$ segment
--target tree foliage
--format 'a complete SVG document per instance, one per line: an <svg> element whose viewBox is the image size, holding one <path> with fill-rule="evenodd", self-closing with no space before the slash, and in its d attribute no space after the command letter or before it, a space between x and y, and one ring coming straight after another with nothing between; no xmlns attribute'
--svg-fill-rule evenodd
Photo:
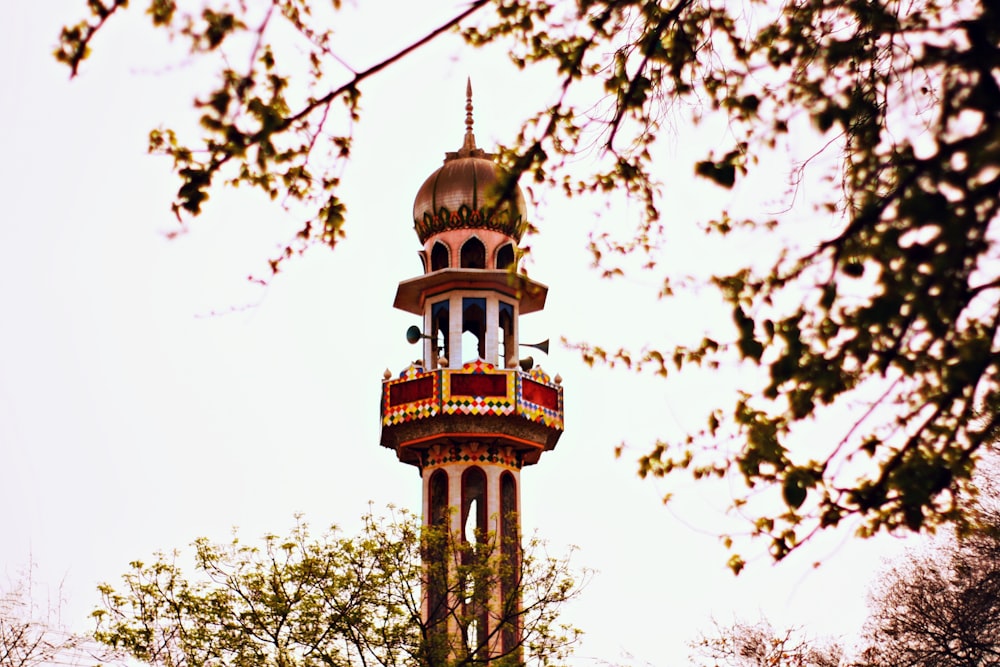
<svg viewBox="0 0 1000 667"><path fill-rule="evenodd" d="M454 632L455 628L467 628L476 620L478 596L514 574L521 602L501 611L501 623L516 622L522 630L522 643L490 664L523 664L523 659L545 665L563 658L578 632L557 623L559 606L578 592L566 560L537 557L538 545L532 543L516 565L508 562L488 539L474 545L455 542L447 532L424 526L403 511L387 521L365 516L362 532L351 538L333 529L313 537L306 524L299 521L287 536L267 535L259 546L245 543L235 536L229 544L200 539L193 543L194 576L187 576L181 568L182 553L158 554L151 563L134 561L118 586L101 585L102 604L93 614L98 623L95 637L106 646L157 667L198 667L221 664L233 667L334 667L340 665L433 666L482 664L485 644L496 645L496 637L479 637L473 632ZM446 608L433 615L433 621L421 620L421 593L430 580L443 582ZM426 552L438 555L429 563L421 559Z"/></svg>
<svg viewBox="0 0 1000 667"><path fill-rule="evenodd" d="M742 216L723 210L700 223L710 235L753 234L773 239L773 258L747 257L706 280L732 313L732 327L709 331L702 341L634 351L579 344L585 360L649 368L667 377L692 366L755 368L732 403L722 402L706 416L704 427L675 440L659 442L640 462L640 474L661 476L686 469L696 477L728 476L743 482L733 500L779 560L819 531L850 521L864 537L882 530L913 530L963 518L954 498L967 486L980 446L997 425L1000 305L995 224L1000 197L1000 8L991 1L898 0L473 0L440 27L460 30L470 45L503 44L519 68L550 64L558 77L556 98L527 122L502 155L514 175L573 196L629 194L643 203L644 218L633 236L599 232L589 240L596 259L613 275L617 255L652 252L665 231L655 155L663 125L723 115L730 139L691 164L692 172L726 190L802 141L824 146L824 156L791 166L792 175L825 185L809 190L814 243L800 244L783 216ZM275 0L235 9L226 1L151 0L145 5L154 25L187 40L193 54L220 63L217 88L196 100L202 135L183 139L167 128L152 131L149 149L171 156L181 183L173 206L179 216L198 215L211 190L222 184L258 187L274 198L307 202L314 212L299 234L300 243L336 243L346 212L337 194L338 170L351 153L350 127L359 117L358 97L366 79L441 33L436 30L363 72L345 70L336 54L335 15L321 14L310 0ZM56 56L76 73L106 21L128 4L125 0L87 0L88 18L64 29ZM795 447L800 426L821 419L832 422L824 442ZM664 298L700 280L661 266ZM745 506L760 489L779 490L781 509ZM581 174L579 156L589 154L592 170ZM738 572L744 560L734 553L730 565ZM342 103L345 122L332 121Z"/></svg>
<svg viewBox="0 0 1000 667"><path fill-rule="evenodd" d="M769 621L762 619L753 623L736 620L731 626L721 626L716 622L714 632L701 636L690 645L695 651L693 664L705 667L838 667L841 663L843 651L840 645L830 641L822 641L806 637L802 631L792 628L779 631L773 627Z"/></svg>
<svg viewBox="0 0 1000 667"><path fill-rule="evenodd" d="M870 615L866 625L862 665L908 665L914 667L981 667L1000 664L1000 515L991 512L978 515L982 522L976 529L959 537L950 536L927 550L910 552L892 564L879 577L871 592Z"/></svg>
<svg viewBox="0 0 1000 667"><path fill-rule="evenodd" d="M914 546L890 562L873 578L869 595L869 613L859 636L844 649L840 644L807 636L801 629L776 630L766 618L753 623L738 621L727 627L716 624L713 632L704 634L691 644L699 664L714 667L812 666L879 667L984 667L1000 664L1000 489L995 451L992 447L975 479L981 491L973 498L967 498L969 523L962 532L951 530L935 536L933 540Z"/></svg>

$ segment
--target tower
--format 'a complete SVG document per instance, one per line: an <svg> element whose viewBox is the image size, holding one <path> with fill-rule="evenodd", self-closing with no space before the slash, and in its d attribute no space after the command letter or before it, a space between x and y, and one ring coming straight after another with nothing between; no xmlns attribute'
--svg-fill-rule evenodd
<svg viewBox="0 0 1000 667"><path fill-rule="evenodd" d="M417 467L422 477L424 523L446 526L455 540L469 544L490 540L504 566L504 574L483 590L461 622L452 613L455 594L445 583L429 576L423 595L424 623L461 641L449 644L473 651L483 660L517 653L521 635L516 569L520 562L520 491L522 467L537 463L543 452L554 448L563 430L563 393L560 377L550 378L541 368L518 362L519 317L543 309L548 288L517 271L518 245L528 225L523 194L510 175L476 144L473 129L471 85L467 86L465 136L460 150L446 153L444 165L431 174L419 189L413 207L414 226L422 247L423 275L399 283L394 307L421 317L422 327L410 327L408 340L422 343L423 356L395 377L387 370L381 397L381 445L393 449L400 461Z"/></svg>

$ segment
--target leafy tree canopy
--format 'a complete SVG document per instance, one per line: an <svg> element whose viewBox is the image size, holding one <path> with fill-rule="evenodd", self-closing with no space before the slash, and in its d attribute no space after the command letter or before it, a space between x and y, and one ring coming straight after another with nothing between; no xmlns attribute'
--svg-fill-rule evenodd
<svg viewBox="0 0 1000 667"><path fill-rule="evenodd" d="M482 595L507 580L515 580L517 592L508 608L491 610L503 624L516 624L521 629L521 643L491 660L491 664L548 664L565 656L579 633L557 622L559 607L580 590L566 560L537 557L538 544L530 542L518 562L511 563L487 536L478 544L456 543L446 531L421 525L413 515L398 511L388 520L366 515L361 532L352 538L332 529L313 537L305 523L298 522L287 536L267 535L258 546L235 538L224 544L201 538L193 543L193 576L186 575L181 564L192 559L179 552L156 555L152 562L133 561L117 587L105 583L99 588L103 602L93 614L97 621L96 639L113 650L158 667L197 667L222 664L238 667L331 667L353 665L411 666L484 664L484 647L498 645L497 638L453 631L474 623ZM436 610L431 622L421 614L422 590L437 584L445 608ZM424 553L437 556L424 561Z"/></svg>
<svg viewBox="0 0 1000 667"><path fill-rule="evenodd" d="M359 95L366 80L446 30L459 30L470 45L503 44L518 67L551 64L559 79L556 98L526 123L502 155L514 175L570 195L631 196L643 203L643 222L631 237L597 233L590 241L597 262L615 274L610 257L651 252L664 232L654 150L666 123L697 123L708 114L724 115L731 140L692 163L692 172L724 189L731 188L806 136L833 159L809 160L795 168L823 186L808 191L817 242L800 245L782 215L739 216L723 210L699 222L710 236L763 236L776 250L769 260L750 258L704 281L728 305L732 326L711 331L698 343L632 351L580 344L585 360L650 368L665 377L693 366L754 368L733 402L720 404L686 437L660 442L640 461L640 474L661 476L685 469L698 478L728 476L740 481L733 500L779 560L819 531L850 521L864 537L882 530L919 530L963 518L954 498L968 484L979 448L995 428L1000 359L997 338L1000 310L995 221L1000 200L1000 11L995 2L927 0L473 0L434 31L371 68L343 75L329 3L289 0L256 3L153 1L143 3L154 26L188 42L193 55L219 64L217 87L194 100L202 133L188 138L162 127L150 133L150 150L172 157L180 184L173 206L180 218L199 215L211 190L224 184L257 187L280 201L302 201L314 210L296 239L271 266L311 243L334 245L342 233L346 209L337 194L339 169L351 154L350 124L359 118ZM109 21L127 6L127 0L87 0L85 19L64 29L55 55L75 74ZM833 419L822 441L792 447L795 432L818 418ZM664 299L696 281L658 265ZM762 489L774 489L778 504L745 505ZM580 155L589 155L591 171L580 174ZM738 572L744 560L734 553L729 564Z"/></svg>

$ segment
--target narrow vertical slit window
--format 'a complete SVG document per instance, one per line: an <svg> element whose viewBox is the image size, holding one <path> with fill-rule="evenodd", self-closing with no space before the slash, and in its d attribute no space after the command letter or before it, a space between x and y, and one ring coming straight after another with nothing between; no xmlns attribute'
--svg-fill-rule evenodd
<svg viewBox="0 0 1000 667"><path fill-rule="evenodd" d="M484 537L486 529L486 480L484 472L479 467L473 467L466 470L462 477L462 516L463 536L466 541L472 543L479 543Z"/></svg>
<svg viewBox="0 0 1000 667"><path fill-rule="evenodd" d="M476 565L477 547L485 544L488 538L487 523L487 498L485 473L479 467L471 467L462 474L462 492L461 519L464 547L463 559L466 565ZM478 659L483 659L488 650L488 582L478 581L474 573L471 581L464 582L465 595L464 600L465 607L463 616L468 620L464 629L469 654Z"/></svg>
<svg viewBox="0 0 1000 667"><path fill-rule="evenodd" d="M502 361L502 365L507 368L513 367L517 361L517 348L514 337L514 309L513 305L500 301L499 305L498 320L499 318L498 326L500 337L500 357Z"/></svg>
<svg viewBox="0 0 1000 667"><path fill-rule="evenodd" d="M448 482L447 473L440 469L432 474L430 482L429 505L428 510L429 522L436 526L446 526L449 503L448 500Z"/></svg>
<svg viewBox="0 0 1000 667"><path fill-rule="evenodd" d="M501 649L504 656L518 650L520 632L519 625L520 601L518 593L518 585L520 569L521 550L519 529L516 480L510 472L503 472L500 481L500 546L502 555L499 575L501 588Z"/></svg>
<svg viewBox="0 0 1000 667"><path fill-rule="evenodd" d="M440 357L447 356L448 352L449 320L449 301L442 301L433 304L431 308L431 354L430 365L431 369L436 368Z"/></svg>
<svg viewBox="0 0 1000 667"><path fill-rule="evenodd" d="M486 298L467 297L463 299L462 325L463 336L462 345L462 362L477 358L485 359L486 355L485 347L486 331Z"/></svg>
<svg viewBox="0 0 1000 667"><path fill-rule="evenodd" d="M448 474L439 468L430 476L428 493L427 522L433 526L425 552L425 566L427 570L428 584L427 599L428 611L427 615L431 642L430 651L439 657L447 654L447 620L449 616L448 585L448 573L449 563L447 558L449 501L448 496Z"/></svg>

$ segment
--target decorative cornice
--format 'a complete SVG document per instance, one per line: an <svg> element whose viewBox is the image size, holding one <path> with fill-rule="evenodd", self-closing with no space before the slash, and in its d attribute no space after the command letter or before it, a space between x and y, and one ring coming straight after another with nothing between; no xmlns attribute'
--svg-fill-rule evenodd
<svg viewBox="0 0 1000 667"><path fill-rule="evenodd" d="M436 213L425 212L422 219L414 220L414 226L421 243L425 243L431 236L448 230L477 228L493 230L503 233L518 242L526 231L528 224L521 214L512 217L509 206L505 206L495 211L485 207L475 209L463 204L457 211L450 211L445 207L440 207Z"/></svg>

